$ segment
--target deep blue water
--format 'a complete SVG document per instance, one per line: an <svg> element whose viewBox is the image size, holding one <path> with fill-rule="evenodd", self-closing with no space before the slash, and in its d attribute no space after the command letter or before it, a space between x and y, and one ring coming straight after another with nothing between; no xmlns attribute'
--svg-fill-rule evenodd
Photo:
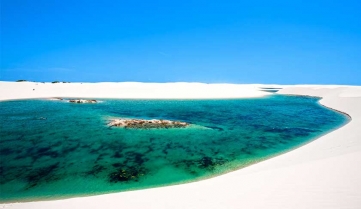
<svg viewBox="0 0 361 209"><path fill-rule="evenodd" d="M101 99L102 103L92 104L73 104L62 101L26 100L0 102L0 161L0 201L5 202L44 199L53 199L131 190L190 182L222 174L274 156L298 147L344 124L349 120L346 116L318 105L318 98L308 97L276 95L262 98L222 100L115 100ZM156 129L142 130L107 127L107 120L117 117L151 119L166 119L184 121L192 124L189 128L173 129Z"/></svg>

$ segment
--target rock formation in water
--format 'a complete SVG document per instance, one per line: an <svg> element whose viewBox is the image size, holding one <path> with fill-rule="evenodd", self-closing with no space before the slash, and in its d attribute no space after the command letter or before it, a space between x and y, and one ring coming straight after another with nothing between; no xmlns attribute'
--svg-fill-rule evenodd
<svg viewBox="0 0 361 209"><path fill-rule="evenodd" d="M63 100L63 98L57 97L52 97L50 98L46 98L46 100L59 101Z"/></svg>
<svg viewBox="0 0 361 209"><path fill-rule="evenodd" d="M70 103L97 103L97 100L91 100L77 99L72 99L74 100L69 100Z"/></svg>
<svg viewBox="0 0 361 209"><path fill-rule="evenodd" d="M120 127L138 129L162 128L182 128L186 127L190 125L189 123L179 121L161 120L154 119L150 120L136 119L113 119L107 124L111 127L113 126Z"/></svg>

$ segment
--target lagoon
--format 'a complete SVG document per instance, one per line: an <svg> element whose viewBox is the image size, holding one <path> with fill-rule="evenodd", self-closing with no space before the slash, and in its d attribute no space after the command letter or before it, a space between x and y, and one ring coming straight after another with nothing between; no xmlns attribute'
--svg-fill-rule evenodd
<svg viewBox="0 0 361 209"><path fill-rule="evenodd" d="M100 99L102 103L92 104L74 104L61 101L33 100L22 100L1 102L0 155L1 162L0 173L0 201L7 202L65 198L156 187L196 181L220 175L258 162L294 149L346 123L349 119L344 115L317 104L318 98L295 96L274 95L261 98L221 100L120 100ZM154 129L144 130L109 127L105 124L112 118L161 119L183 121L193 125L183 129Z"/></svg>

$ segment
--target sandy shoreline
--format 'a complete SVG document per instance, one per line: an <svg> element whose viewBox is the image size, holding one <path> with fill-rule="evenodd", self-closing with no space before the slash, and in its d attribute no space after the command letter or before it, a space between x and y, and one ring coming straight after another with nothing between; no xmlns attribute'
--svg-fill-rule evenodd
<svg viewBox="0 0 361 209"><path fill-rule="evenodd" d="M112 83L57 83L21 82L0 82L0 87L1 91L0 96L0 100L8 100L34 98L64 97L71 98L112 98L135 99L186 99L229 98L244 98L259 97L271 94L270 93L259 91L258 85L215 84L193 83L140 83L134 82Z"/></svg>
<svg viewBox="0 0 361 209"><path fill-rule="evenodd" d="M290 86L268 85L207 84L193 83L179 83L157 84L132 83L64 84L56 84L0 82L0 100L7 100L25 98L66 97L97 98L162 98L166 99L185 98L233 98L256 97L268 95L269 93L259 91L259 87L279 87L284 88L278 93L285 94L305 95L322 97L320 103L325 106L348 114L353 120L343 127L323 136L316 140L295 150L248 167L224 175L198 182L180 185L135 191L61 200L20 203L1 204L0 208L146 208L359 208L361 204L361 130L361 86L334 86L306 85Z"/></svg>

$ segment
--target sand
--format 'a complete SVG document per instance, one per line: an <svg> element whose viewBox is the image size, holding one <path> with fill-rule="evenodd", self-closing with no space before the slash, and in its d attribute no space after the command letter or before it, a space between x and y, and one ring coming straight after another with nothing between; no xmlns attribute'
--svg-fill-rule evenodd
<svg viewBox="0 0 361 209"><path fill-rule="evenodd" d="M36 209L61 208L182 208L277 208L338 208L361 208L361 86L331 86L309 85L290 86L264 85L266 87L284 87L279 93L316 96L322 97L320 104L347 113L352 119L348 124L321 137L304 146L287 153L233 172L213 178L197 182L180 185L143 190L61 200L21 203L1 204L0 208L32 208ZM86 97L131 98L213 98L234 98L262 96L268 94L256 91L261 85L213 84L215 85L178 83L172 84L109 83L93 84L45 84L0 82L0 100L27 98L37 98L65 96ZM163 89L165 85L176 92L172 93ZM30 90L35 85L40 87L30 94ZM126 89L128 93L119 93L120 89ZM106 91L105 96L99 96L102 91ZM145 95L144 90L153 96ZM147 89L150 84L152 91ZM197 85L198 89L194 90Z"/></svg>
<svg viewBox="0 0 361 209"><path fill-rule="evenodd" d="M257 85L214 84L194 83L142 83L134 82L112 83L54 83L20 82L0 82L0 100L7 100L23 98L36 98L59 97L86 98L101 98L150 99L170 99L183 98L188 99L221 98L234 98L255 97L259 97L270 94L268 93L259 91Z"/></svg>

